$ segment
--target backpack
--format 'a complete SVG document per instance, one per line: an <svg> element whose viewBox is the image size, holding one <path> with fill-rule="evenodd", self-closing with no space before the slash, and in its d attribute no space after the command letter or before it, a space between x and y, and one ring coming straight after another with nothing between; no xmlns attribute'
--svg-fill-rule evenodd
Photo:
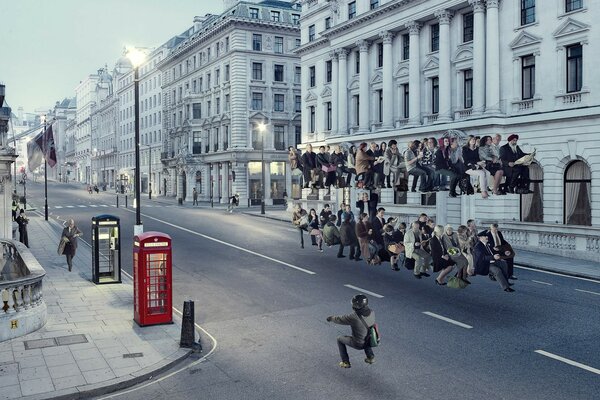
<svg viewBox="0 0 600 400"><path fill-rule="evenodd" d="M464 177L459 180L459 187L461 191L461 194L472 195L474 194L474 189L470 182L470 178L468 177Z"/></svg>
<svg viewBox="0 0 600 400"><path fill-rule="evenodd" d="M362 316L357 313L356 314L367 329L367 334L364 341L366 347L376 347L379 345L381 338L378 328L378 326L376 323L370 327L366 323Z"/></svg>

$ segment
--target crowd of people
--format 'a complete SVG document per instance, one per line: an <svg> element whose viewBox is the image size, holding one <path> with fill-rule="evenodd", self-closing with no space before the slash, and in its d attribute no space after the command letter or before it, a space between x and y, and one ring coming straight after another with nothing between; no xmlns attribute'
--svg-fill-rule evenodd
<svg viewBox="0 0 600 400"><path fill-rule="evenodd" d="M483 198L489 197L490 192L497 196L512 193L524 194L529 193L529 164L533 158L533 154L525 154L518 145L519 136L515 134L510 135L506 144L502 145L502 137L498 134L494 136L470 136L464 145L456 138L429 138L411 141L406 149L401 151L396 140L379 143L361 143L357 147L352 145L347 149L342 146L320 146L317 154L313 150L312 144L308 144L303 155L295 147L290 147L288 157L292 170L301 170L305 188L313 187L330 189L351 186L353 176L357 187L369 190L374 190L386 187L401 191L409 191L409 177L413 176L410 190L415 193L419 182L419 192L424 193L440 191L448 191L451 198L462 194L469 195L479 192ZM472 177L475 184L471 184Z"/></svg>
<svg viewBox="0 0 600 400"><path fill-rule="evenodd" d="M452 287L463 288L470 284L469 277L476 275L485 275L498 282L504 291L513 292L511 280L516 279L513 268L514 252L498 228L498 224L492 224L486 229L479 232L473 219L455 229L450 225L440 225L423 213L414 221L408 225L397 218L386 218L384 207L379 207L373 216L361 211L356 218L349 205L343 203L335 215L327 203L318 214L315 209L305 210L296 203L291 221L300 233L300 246L304 249L304 231L309 234L312 244L322 253L325 245L330 247L337 246L337 258L345 258L344 249L349 248L348 256L350 260L360 261L364 259L369 265L378 265L389 261L392 269L397 272L403 266L412 271L415 278L420 279L431 276L429 272L438 273L434 283L442 286L448 284Z"/></svg>

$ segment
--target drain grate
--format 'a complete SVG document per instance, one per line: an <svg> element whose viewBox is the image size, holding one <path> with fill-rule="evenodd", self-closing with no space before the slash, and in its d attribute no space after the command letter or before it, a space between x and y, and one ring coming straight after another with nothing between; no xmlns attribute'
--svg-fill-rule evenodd
<svg viewBox="0 0 600 400"><path fill-rule="evenodd" d="M30 350L58 346L62 346L75 344L88 343L87 337L83 334L74 334L76 335L71 335L52 338L44 339L40 339L24 341L25 350Z"/></svg>
<svg viewBox="0 0 600 400"><path fill-rule="evenodd" d="M123 358L136 358L143 357L143 353L130 353L126 354L123 354Z"/></svg>

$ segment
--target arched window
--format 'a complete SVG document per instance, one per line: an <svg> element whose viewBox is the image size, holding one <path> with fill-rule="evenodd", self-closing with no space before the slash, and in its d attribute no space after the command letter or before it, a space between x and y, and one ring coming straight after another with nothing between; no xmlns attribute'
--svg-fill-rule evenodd
<svg viewBox="0 0 600 400"><path fill-rule="evenodd" d="M582 161L577 160L569 164L565 170L564 189L564 223L570 225L580 225L591 226L591 172L588 165Z"/></svg>
<svg viewBox="0 0 600 400"><path fill-rule="evenodd" d="M202 193L202 172L200 171L196 171L195 178L195 186L198 193Z"/></svg>
<svg viewBox="0 0 600 400"><path fill-rule="evenodd" d="M520 195L521 222L530 222L543 223L543 171L539 164L533 162L529 167L530 184L529 189L534 193Z"/></svg>

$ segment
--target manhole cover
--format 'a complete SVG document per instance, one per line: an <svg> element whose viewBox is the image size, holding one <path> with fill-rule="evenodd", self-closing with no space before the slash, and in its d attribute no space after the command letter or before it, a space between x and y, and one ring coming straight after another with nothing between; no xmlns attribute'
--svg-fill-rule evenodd
<svg viewBox="0 0 600 400"><path fill-rule="evenodd" d="M76 334L74 335L64 336L55 338L59 346L76 344L87 343L89 342L84 334Z"/></svg>
<svg viewBox="0 0 600 400"><path fill-rule="evenodd" d="M134 358L143 357L143 353L130 353L126 354L123 354L123 358Z"/></svg>
<svg viewBox="0 0 600 400"><path fill-rule="evenodd" d="M71 335L52 338L32 340L24 341L25 350L37 349L42 348L68 345L84 343L88 343L87 337L83 334L77 334L75 335Z"/></svg>
<svg viewBox="0 0 600 400"><path fill-rule="evenodd" d="M41 348L52 347L57 345L55 339L53 338L49 338L51 339L41 339L24 341L25 350L37 349Z"/></svg>

